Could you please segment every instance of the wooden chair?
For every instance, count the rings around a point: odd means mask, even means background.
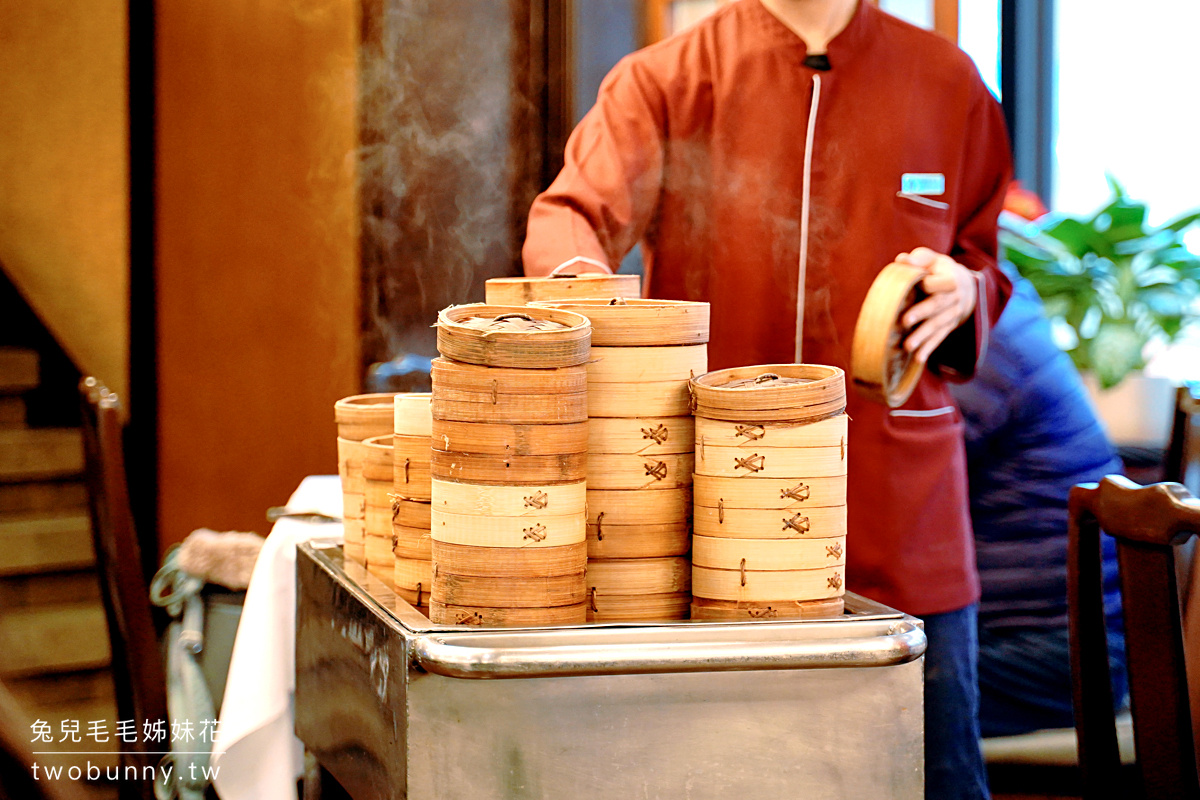
[[[121,743],[125,754],[121,763],[141,767],[155,765],[159,757],[151,752],[168,749],[169,743],[147,742],[141,734],[144,721],[168,720],[165,675],[159,640],[153,617],[129,500],[123,442],[124,429],[119,398],[94,377],[85,377],[80,383],[87,483],[97,568],[109,631],[118,716],[123,720],[134,720],[139,732],[136,743]],[[153,798],[152,786],[143,781],[121,781],[120,798]]]
[[[81,800],[85,794],[70,780],[48,780],[43,773],[35,779],[33,767],[37,761],[30,743],[30,728],[21,723],[22,715],[16,702],[4,687],[0,685],[0,798],[16,800]]]
[[[1133,731],[1141,786],[1147,799],[1200,798],[1175,563],[1175,546],[1200,533],[1200,502],[1178,483],[1160,483],[1142,487],[1121,476],[1109,476],[1099,483],[1073,487],[1069,501],[1068,591],[1075,718],[1085,798],[1107,798],[1122,781],[1114,719],[1103,602],[1100,539],[1101,528],[1116,538],[1122,592]]]

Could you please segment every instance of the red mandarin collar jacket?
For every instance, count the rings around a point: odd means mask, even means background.
[[[849,367],[852,336],[863,300],[876,274],[900,253],[925,245],[975,270],[979,292],[976,314],[942,345],[906,407],[893,411],[849,393],[847,588],[911,613],[930,614],[961,608],[979,598],[968,512],[961,421],[943,382],[947,376],[968,377],[986,347],[987,331],[1002,309],[1011,286],[996,266],[996,222],[1012,171],[1002,113],[967,57],[949,42],[861,2],[848,27],[829,44],[827,72],[807,67],[805,43],[756,0],[738,0],[683,33],[624,58],[605,79],[597,101],[568,141],[564,169],[531,210],[523,256],[527,275],[545,275],[561,265],[579,261],[611,267],[640,239],[644,246],[647,297],[711,302],[710,369],[798,361]]]

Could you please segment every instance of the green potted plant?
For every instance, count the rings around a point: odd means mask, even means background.
[[[1131,199],[1117,182],[1109,176],[1112,199],[1087,218],[1048,213],[1031,222],[1012,215],[1003,215],[1000,233],[1001,255],[1036,287],[1061,343],[1086,379],[1090,376],[1099,390],[1109,390],[1140,372],[1153,352],[1176,341],[1189,325],[1200,322],[1200,257],[1184,246],[1184,234],[1200,220],[1200,210],[1184,214],[1156,228],[1146,225],[1147,205]],[[1170,385],[1162,387],[1169,398]]]

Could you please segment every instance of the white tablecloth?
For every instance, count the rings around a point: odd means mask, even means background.
[[[314,537],[341,537],[340,524],[304,522],[284,517],[275,524],[257,560],[247,594],[234,645],[211,763],[218,770],[213,784],[222,800],[296,800],[296,782],[303,770],[303,746],[294,733],[295,660],[294,655],[296,593],[295,578],[296,544]],[[342,498],[339,478],[335,475],[306,477],[287,503],[290,509],[313,510],[336,517],[342,514]]]

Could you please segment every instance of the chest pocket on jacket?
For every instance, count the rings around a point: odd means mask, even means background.
[[[944,254],[949,254],[954,240],[953,220],[949,204],[936,198],[898,192],[893,201],[893,226],[897,241],[901,243],[904,252],[923,246]]]

